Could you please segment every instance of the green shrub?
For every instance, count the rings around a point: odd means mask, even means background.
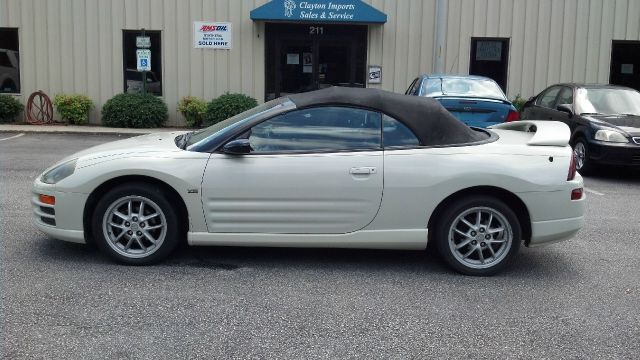
[[[186,124],[191,127],[199,127],[202,125],[207,108],[207,103],[203,100],[197,97],[191,96],[186,96],[181,99],[178,104],[178,110],[185,118]]]
[[[204,121],[207,126],[217,123],[254,107],[258,105],[256,100],[253,98],[243,94],[225,94],[208,103]]]
[[[14,121],[17,116],[23,111],[24,107],[15,97],[7,95],[0,95],[0,123],[10,122]]]
[[[88,122],[89,114],[90,109],[93,107],[93,101],[88,97],[83,95],[73,94],[57,94],[54,98],[53,103],[64,121],[71,124],[83,124]]]
[[[522,112],[524,105],[527,101],[527,100],[521,97],[518,93],[513,101],[512,99],[512,103],[519,113],[522,114]]]
[[[162,99],[149,94],[145,95],[133,93],[123,93],[115,96],[108,100],[103,107],[102,112],[102,121],[105,126],[114,127],[141,128],[146,128],[161,127],[167,119],[168,115],[168,110],[166,105]]]

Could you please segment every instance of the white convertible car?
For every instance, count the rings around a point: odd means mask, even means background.
[[[104,144],[76,153],[50,168],[34,181],[32,203],[36,227],[55,238],[81,243],[93,242],[117,261],[129,264],[150,264],[166,258],[182,240],[195,245],[362,248],[420,250],[430,242],[452,268],[465,274],[492,275],[515,256],[522,242],[529,247],[572,238],[583,224],[584,202],[582,177],[576,173],[572,149],[568,146],[569,130],[563,123],[523,121],[502,124],[489,129],[471,129],[454,118],[435,100],[368,89],[331,88],[277,99],[200,131],[154,134]]]

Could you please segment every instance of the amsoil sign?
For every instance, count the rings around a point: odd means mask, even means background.
[[[360,0],[333,0],[329,1],[321,0],[272,0],[272,1],[251,11],[250,16],[252,20],[271,21],[301,21],[340,23],[385,23],[387,20],[387,15]]]
[[[232,24],[227,22],[194,22],[194,47],[197,48],[222,49],[232,49]]]

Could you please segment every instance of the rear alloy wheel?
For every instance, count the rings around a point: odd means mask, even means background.
[[[436,230],[436,240],[440,254],[447,263],[457,271],[466,275],[485,276],[494,274],[503,268],[519,249],[521,238],[520,224],[514,212],[505,203],[490,197],[478,196],[460,200],[445,210],[442,218],[443,222]]]
[[[152,186],[139,184],[126,184],[110,191],[99,201],[94,214],[93,225],[94,237],[101,249],[119,262],[135,265],[142,265],[155,263],[165,258],[177,245],[179,232],[176,212],[163,194],[161,190]]]
[[[589,156],[588,149],[586,141],[582,138],[578,138],[573,145],[573,150],[575,155],[576,161],[576,170],[582,175],[588,174],[592,169],[592,165],[590,159],[589,161]]]

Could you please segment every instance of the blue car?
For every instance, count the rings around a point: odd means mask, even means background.
[[[431,97],[437,100],[454,116],[469,126],[484,128],[499,123],[514,121],[520,119],[518,111],[507,98],[498,84],[493,80],[489,78],[478,76],[433,75],[422,75],[414,80],[405,94],[419,96]]]

